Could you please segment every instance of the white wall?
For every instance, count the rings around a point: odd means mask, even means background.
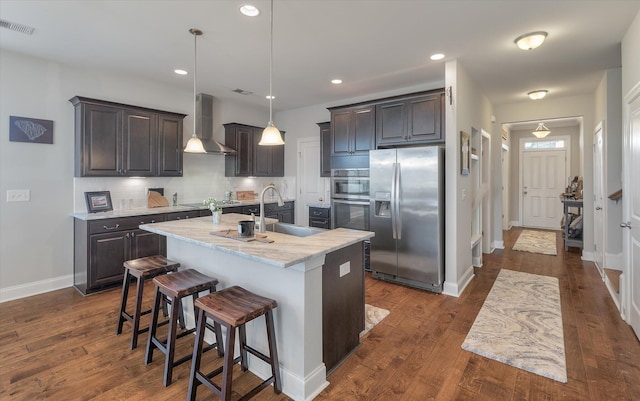
[[[551,119],[558,118],[583,116],[583,120],[578,147],[579,170],[576,174],[583,176],[584,210],[593,210],[593,197],[592,152],[594,121],[594,94],[584,94],[586,95],[560,98],[548,98],[542,100],[508,104],[495,106],[496,121],[500,124],[514,122]],[[584,248],[583,257],[589,259],[593,249],[593,216],[588,212],[584,217]],[[517,143],[512,138],[510,151],[512,160],[517,151]],[[510,206],[513,207],[513,191],[518,188],[510,188],[511,198]],[[509,212],[514,217],[515,209]],[[584,149],[590,149],[585,154]]]
[[[640,10],[634,20],[627,30],[623,38],[621,47],[622,69],[622,93],[624,97],[632,88],[640,82]]]
[[[492,105],[468,75],[465,69],[457,59],[446,63],[445,72],[445,88],[452,88],[452,105],[448,96],[445,101],[446,114],[446,150],[445,163],[446,167],[445,184],[446,221],[445,236],[445,258],[446,262],[444,292],[451,295],[460,295],[473,276],[471,245],[471,235],[472,175],[460,175],[460,130],[471,134],[472,128],[480,132],[483,129],[492,134],[492,142],[499,142],[500,132],[496,137],[493,133],[491,121]],[[501,195],[495,196],[492,201],[497,203],[501,212]],[[490,172],[495,177],[501,177],[501,170]],[[500,152],[493,152],[493,157],[499,156]]]

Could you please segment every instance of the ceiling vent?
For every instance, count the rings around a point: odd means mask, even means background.
[[[1,19],[0,20],[0,27],[1,27],[17,32],[29,35],[32,35],[35,29],[35,28],[20,24],[14,23]]]
[[[242,95],[251,95],[255,92],[248,91],[238,88],[235,89],[231,91]]]
[[[196,97],[197,119],[195,123],[196,125],[196,132],[200,133],[203,144],[207,154],[224,155],[236,154],[235,150],[213,139],[213,96],[199,92]]]

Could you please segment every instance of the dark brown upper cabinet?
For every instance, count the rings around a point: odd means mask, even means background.
[[[69,101],[75,106],[75,176],[182,176],[182,121],[185,115],[76,96]]]
[[[225,130],[225,144],[235,149],[237,153],[234,155],[229,155],[225,156],[225,176],[230,177],[284,177],[284,145],[272,146],[262,146],[258,145],[264,128],[235,123],[224,124]],[[282,134],[284,138],[284,132]]]
[[[376,147],[399,145],[444,142],[443,110],[444,92],[436,91],[429,94],[396,99],[376,104]]]
[[[323,123],[318,123],[320,130],[320,177],[330,177],[331,173],[331,129],[330,122],[325,122]]]
[[[331,113],[331,156],[346,156],[364,154],[368,154],[368,150],[375,149],[375,106],[371,105],[364,106],[330,109]]]

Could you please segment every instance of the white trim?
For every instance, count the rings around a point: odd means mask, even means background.
[[[513,220],[509,222],[509,229],[510,229],[515,226],[516,227],[520,227],[521,225],[519,220]]]
[[[469,266],[460,279],[456,282],[445,281],[443,285],[443,294],[452,296],[459,297],[470,282],[474,277],[474,266]]]
[[[583,248],[582,252],[581,259],[585,261],[589,261],[593,262],[594,260],[594,256],[593,252],[587,251],[586,252]],[[599,270],[598,272],[602,275],[602,274]]]
[[[0,303],[13,300],[40,294],[52,291],[70,287],[73,285],[73,274],[38,281],[4,288],[0,288]]]
[[[605,253],[605,268],[613,270],[623,271],[624,261],[624,255],[622,252],[615,254]]]
[[[493,248],[496,249],[504,249],[504,242],[502,240],[498,241],[497,240],[493,242]]]

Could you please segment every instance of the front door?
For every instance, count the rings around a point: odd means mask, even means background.
[[[640,170],[640,89],[628,102],[628,130],[626,134],[625,153],[626,159],[624,164],[625,172],[625,185],[623,189],[624,217],[623,228],[625,232],[624,237],[626,260],[625,272],[629,272],[629,282],[626,286],[629,292],[629,315],[628,320],[635,332],[637,337],[640,338],[640,187],[637,183],[637,175]]]
[[[605,266],[604,260],[605,250],[604,252],[605,244],[604,213],[604,183],[603,140],[602,123],[597,125],[594,137],[594,156],[593,163],[594,185],[594,210],[593,214],[594,218],[594,261],[601,275],[603,275]]]
[[[523,189],[522,193],[523,199],[523,226],[557,230],[560,226],[562,211],[562,206],[559,196],[564,192],[565,162],[565,150],[548,150],[544,151],[524,151],[523,156]]]

